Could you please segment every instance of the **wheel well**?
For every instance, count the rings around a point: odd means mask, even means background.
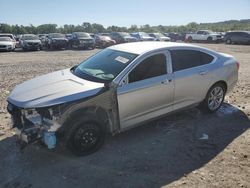
[[[211,86],[210,88],[211,88],[215,85],[218,84],[222,84],[223,85],[225,89],[225,94],[227,91],[227,83],[225,81],[221,80],[219,81],[218,81]]]
[[[63,132],[69,128],[70,123],[72,120],[80,118],[84,116],[91,116],[96,118],[94,119],[98,121],[105,126],[104,127],[108,132],[109,130],[109,115],[106,110],[100,107],[94,106],[93,107],[89,107],[81,109],[79,109],[70,113],[69,115],[63,123],[62,130]]]

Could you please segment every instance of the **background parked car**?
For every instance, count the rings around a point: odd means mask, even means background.
[[[221,42],[223,40],[222,35],[221,35],[209,30],[200,30],[195,33],[191,34],[187,34],[186,37],[186,41],[190,42],[194,41],[198,41],[215,42]]]
[[[69,33],[65,35],[68,40],[70,40],[72,36],[72,34],[69,34]]]
[[[124,32],[112,32],[111,34],[110,32],[110,37],[114,40],[115,40],[117,44],[129,42],[136,42],[137,40],[137,39],[129,34],[130,33]]]
[[[13,34],[7,33],[0,33],[0,37],[8,37],[12,39],[14,42],[15,40],[15,38]]]
[[[22,35],[16,34],[18,35],[14,35],[14,36],[16,43],[15,48],[20,48],[19,40],[21,36]]]
[[[68,40],[65,36],[64,34],[58,33],[51,33],[47,35],[45,41],[44,46],[48,49],[64,49],[68,47]]]
[[[72,48],[79,48],[77,49],[82,48],[87,49],[89,48],[94,49],[95,47],[95,41],[88,33],[82,32],[74,32],[71,37],[69,41],[69,46]]]
[[[224,41],[228,44],[236,43],[239,44],[249,44],[250,46],[250,32],[248,31],[229,31],[231,32],[227,32],[224,37]]]
[[[95,35],[95,43],[97,47],[103,48],[111,46],[116,44],[116,41],[112,39],[110,38],[112,37],[106,36]]]
[[[138,32],[136,33],[131,33],[131,37],[132,36],[136,38],[140,41],[154,41],[154,38],[148,35],[147,33],[143,32]]]
[[[25,51],[28,50],[38,50],[42,49],[42,45],[40,40],[39,37],[33,34],[25,34],[21,36],[19,40],[20,47]]]
[[[166,36],[162,35],[164,34],[158,33],[149,33],[149,36],[154,38],[156,42],[157,41],[170,41],[170,38]]]
[[[171,41],[174,42],[182,40],[183,42],[185,39],[185,35],[184,38],[181,38],[181,34],[177,33],[172,33],[174,32],[170,33],[165,33],[164,35],[170,38]]]
[[[12,38],[10,39],[14,42],[12,43],[15,43],[15,49],[16,47],[16,41],[14,35],[10,33],[0,33],[0,37],[7,37]]]
[[[14,51],[15,49],[15,42],[9,37],[0,37],[0,51]]]

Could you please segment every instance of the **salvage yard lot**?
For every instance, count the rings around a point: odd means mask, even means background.
[[[197,109],[192,109],[165,117],[116,136],[109,137],[101,150],[87,157],[75,157],[61,146],[54,151],[50,151],[38,144],[32,145],[21,152],[16,144],[12,129],[10,131],[10,117],[6,111],[6,98],[15,85],[33,77],[73,66],[100,50],[79,50],[24,52],[20,51],[5,53],[0,53],[0,167],[1,171],[0,182],[0,187],[58,187],[62,188],[67,187],[152,187],[250,187],[250,80],[250,46],[238,45],[210,44],[197,44],[217,51],[234,55],[240,64],[239,82],[233,91],[226,96],[225,103],[219,111],[214,114],[203,114]]]

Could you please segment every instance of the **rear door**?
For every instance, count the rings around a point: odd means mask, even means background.
[[[212,64],[215,59],[212,55],[196,50],[186,49],[177,49],[175,50],[171,50],[171,57],[174,75],[175,85],[174,105],[173,108],[175,110],[200,102],[204,99],[208,90],[209,84],[210,86],[211,78],[210,73],[212,69]]]
[[[126,129],[133,125],[164,114],[168,112],[172,111],[174,86],[173,81],[172,75],[169,71],[170,69],[168,65],[170,65],[169,58],[170,60],[169,53],[162,51],[147,56],[141,61],[128,73],[122,81],[123,84],[120,84],[117,89],[117,93],[119,113],[121,129]]]

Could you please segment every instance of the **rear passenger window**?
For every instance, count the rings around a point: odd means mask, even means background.
[[[166,61],[166,56],[163,54],[157,54],[145,59],[130,72],[129,77],[129,83],[130,83],[146,79],[162,75],[167,74]]]
[[[211,63],[213,61],[214,57],[208,54],[202,52],[198,52],[200,53],[200,56],[201,60],[200,65],[203,65]]]
[[[173,70],[174,72],[177,71],[190,68],[199,66],[211,63],[212,62],[214,58],[210,55],[203,52],[198,51],[194,50],[172,50],[171,53]]]

